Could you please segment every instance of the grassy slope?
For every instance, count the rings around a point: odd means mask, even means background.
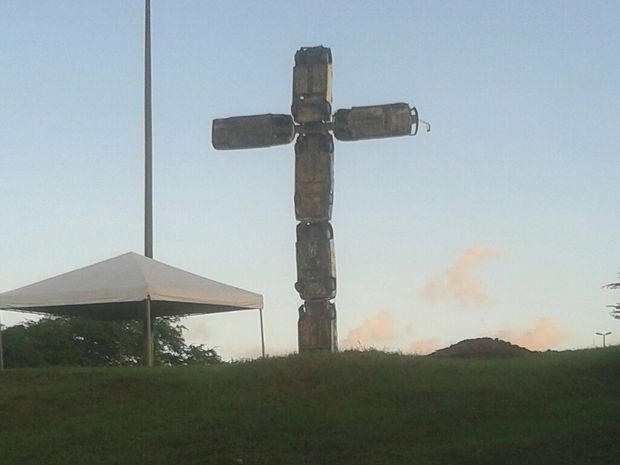
[[[597,350],[542,354],[520,359],[498,361],[444,360],[366,352],[321,356],[277,358],[229,366],[203,368],[14,370],[0,373],[0,464],[36,465],[117,464],[235,464],[298,464],[549,464],[576,465],[620,463],[620,347]]]

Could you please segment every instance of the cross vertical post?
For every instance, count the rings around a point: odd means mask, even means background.
[[[298,135],[295,147],[295,213],[297,222],[296,235],[297,280],[295,287],[304,302],[299,308],[298,333],[299,351],[328,351],[333,352],[337,350],[336,311],[333,300],[336,296],[336,281],[333,230],[330,224],[333,200],[333,165],[334,145],[332,135],[323,129],[331,122],[332,84],[332,56],[329,48],[321,47],[299,49],[295,55],[295,64],[293,72],[293,99],[291,110],[294,120],[298,125]]]
[[[334,138],[343,141],[349,141],[411,135],[417,134],[419,124],[424,123],[430,132],[430,125],[418,118],[417,110],[405,103],[359,107],[339,110],[332,115],[332,55],[329,47],[302,47],[296,52],[293,73],[293,100],[291,108],[292,116],[284,114],[268,114],[215,119],[212,128],[212,145],[219,150],[258,148],[291,143],[297,134],[295,146],[295,190],[296,242],[297,281],[295,288],[304,302],[299,308],[298,343],[300,352],[317,351],[336,352],[337,348],[336,308],[332,300],[336,297],[336,279],[333,229],[330,223],[333,203],[333,182]]]

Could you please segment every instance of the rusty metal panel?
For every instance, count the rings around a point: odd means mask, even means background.
[[[319,222],[315,223],[298,223],[296,230],[297,236],[296,249],[297,273],[298,279],[295,287],[303,300],[333,299],[336,295],[336,281],[335,258],[333,238],[333,230],[330,224],[326,222]]]
[[[295,145],[295,193],[294,197],[296,220],[306,222],[327,221],[331,219],[333,199],[333,137],[328,134],[311,135],[299,136]]]
[[[317,351],[326,351],[333,352],[337,351],[337,334],[336,313],[335,304],[326,300],[305,302],[299,309],[298,332],[298,342],[300,352]]]
[[[334,117],[334,134],[337,139],[347,141],[402,136],[411,134],[413,125],[417,125],[416,117],[412,113],[413,109],[405,102],[385,105],[355,107],[348,109],[338,110]]]
[[[332,84],[332,57],[330,48],[319,46],[317,47],[305,47],[298,50],[295,56],[295,65],[293,71],[293,95],[291,111],[296,122],[301,123],[327,121],[331,120]]]
[[[295,135],[295,129],[292,117],[288,115],[276,114],[258,115],[235,117],[213,120],[212,131],[212,145],[219,150],[227,150],[266,147],[291,143]]]

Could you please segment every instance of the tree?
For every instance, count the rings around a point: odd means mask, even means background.
[[[142,363],[143,347],[142,323],[134,321],[101,321],[82,318],[54,317],[47,317],[35,322],[33,321],[7,328],[3,333],[5,363],[6,367],[32,367],[58,365],[71,366],[103,366],[138,365]],[[155,363],[163,365],[213,364],[221,362],[221,358],[214,349],[208,349],[201,345],[187,345],[183,337],[183,327],[177,317],[162,317],[155,320],[153,326]]]
[[[620,303],[615,304],[606,306],[613,309],[610,313],[613,318],[620,319]],[[620,289],[620,282],[615,282],[617,283],[611,283],[604,286],[602,287],[609,289]]]

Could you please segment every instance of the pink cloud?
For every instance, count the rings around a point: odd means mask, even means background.
[[[393,313],[387,310],[383,310],[363,321],[361,325],[349,331],[345,339],[339,343],[342,348],[369,347],[383,346],[393,341],[396,337],[395,322]]]
[[[547,316],[538,316],[534,327],[527,329],[505,329],[498,332],[496,337],[533,350],[543,350],[551,348],[569,339],[570,334],[562,330]]]
[[[406,348],[406,352],[415,354],[424,355],[434,351],[435,350],[440,347],[441,343],[440,339],[435,337],[431,337],[411,342]]]
[[[466,248],[463,252],[449,268],[438,277],[430,281],[424,288],[422,292],[423,297],[430,301],[447,300],[455,300],[464,305],[480,305],[489,300],[489,295],[485,290],[480,280],[473,275],[474,268],[489,260],[499,257],[502,253],[496,247],[484,245],[477,245]]]

